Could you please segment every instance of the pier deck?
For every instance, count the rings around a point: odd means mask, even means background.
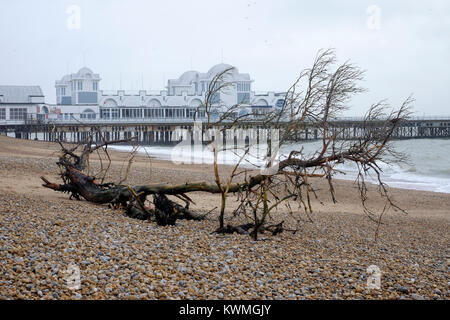
[[[105,139],[121,139],[135,137],[137,142],[141,144],[172,144],[180,141],[179,129],[183,129],[192,132],[195,122],[191,119],[142,119],[118,119],[114,120],[92,119],[82,122],[75,120],[49,121],[45,122],[41,120],[17,121],[13,123],[0,123],[0,134],[18,138],[51,141],[58,139],[69,142],[84,142],[94,127],[100,127]],[[450,137],[450,117],[416,117],[402,121],[393,134],[393,139],[432,138],[445,138]],[[375,129],[384,125],[383,121],[365,122],[360,118],[338,118],[329,122],[329,133],[337,133],[338,139],[352,140],[362,136],[367,128]],[[294,140],[314,140],[322,137],[322,132],[320,126],[306,122],[302,128],[298,130]],[[238,129],[257,131],[266,128],[256,120],[238,124]]]

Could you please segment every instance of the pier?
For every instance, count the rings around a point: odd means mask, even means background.
[[[178,133],[182,130],[189,132],[194,130],[194,119],[150,119],[146,118],[128,119],[83,119],[83,121],[75,119],[63,120],[33,120],[29,117],[26,121],[0,122],[0,134],[23,139],[53,141],[58,140],[75,143],[85,142],[90,133],[95,132],[94,127],[99,128],[104,138],[108,140],[134,138],[136,142],[143,145],[159,145],[176,144],[184,138]],[[450,138],[450,117],[415,117],[403,121],[393,133],[393,139],[444,138]],[[335,134],[340,139],[349,140],[356,139],[364,135],[365,130],[376,130],[384,126],[383,121],[364,122],[362,118],[350,117],[346,118],[335,118],[328,123],[329,134]],[[296,133],[294,140],[313,140],[322,138],[322,128],[316,124],[306,122]],[[251,129],[258,134],[259,130],[268,128],[263,126],[261,122],[256,119],[252,121],[246,121],[239,124],[236,129],[246,130]],[[203,120],[202,129],[202,140],[207,142],[206,124],[204,119],[198,119],[199,123]],[[94,140],[99,141],[103,138],[96,132]]]

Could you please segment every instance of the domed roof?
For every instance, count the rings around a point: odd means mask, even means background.
[[[198,72],[196,71],[188,71],[184,73],[183,73],[178,80],[178,83],[181,84],[190,85],[190,84],[195,78],[198,74]]]
[[[88,74],[91,75],[93,74],[93,71],[90,69],[86,67],[81,68],[78,72],[77,75],[82,76],[84,76]]]
[[[207,76],[209,77],[213,77],[218,74],[228,69],[234,68],[235,71],[235,69],[234,67],[228,64],[221,63],[214,66],[207,72]]]
[[[69,75],[65,75],[61,80],[61,82],[67,82],[71,80],[71,76]]]

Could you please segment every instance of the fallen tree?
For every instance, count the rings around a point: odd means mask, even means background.
[[[184,207],[168,199],[164,194],[181,194],[186,199],[190,199],[183,194],[180,187],[169,190],[160,186],[137,186],[132,188],[126,185],[117,185],[111,182],[105,183],[98,183],[96,177],[89,175],[84,172],[88,165],[89,155],[99,149],[103,149],[106,154],[108,145],[131,142],[131,139],[122,140],[106,141],[97,145],[93,145],[92,134],[82,149],[81,155],[77,155],[76,151],[80,146],[80,144],[69,150],[59,141],[62,153],[57,163],[60,168],[60,176],[64,183],[60,184],[53,183],[44,177],[40,177],[44,182],[43,186],[53,190],[66,193],[70,193],[70,198],[81,199],[81,197],[90,202],[100,204],[110,204],[114,207],[121,207],[125,209],[127,216],[142,220],[149,220],[153,219],[160,225],[174,225],[177,219],[202,220],[205,216],[194,213],[190,210],[188,204]],[[147,195],[153,195],[154,199],[155,209],[150,209],[144,205]]]
[[[408,98],[397,110],[390,111],[388,105],[383,101],[372,105],[367,112],[361,136],[352,141],[339,141],[339,130],[331,127],[330,120],[345,110],[350,96],[365,91],[355,83],[362,79],[363,72],[353,65],[347,62],[333,69],[335,58],[333,50],[320,51],[312,67],[303,71],[286,93],[280,108],[263,116],[260,120],[266,127],[283,129],[277,139],[277,148],[273,149],[274,136],[267,137],[267,143],[271,146],[264,156],[266,163],[261,169],[259,174],[239,166],[241,162],[250,151],[250,147],[245,143],[243,154],[225,182],[220,179],[217,154],[223,150],[220,144],[227,130],[236,128],[251,114],[237,115],[240,105],[224,109],[217,97],[218,93],[224,93],[235,84],[226,80],[234,68],[226,69],[214,76],[206,94],[204,103],[197,109],[204,112],[207,118],[206,129],[212,130],[215,137],[211,145],[214,156],[214,185],[203,181],[178,184],[152,184],[132,186],[121,183],[103,182],[111,162],[107,149],[110,144],[129,143],[132,139],[108,141],[104,138],[99,128],[94,128],[102,143],[93,144],[93,131],[80,151],[80,144],[68,150],[60,141],[61,153],[58,162],[62,184],[56,184],[43,177],[44,187],[57,191],[69,193],[71,198],[82,199],[99,204],[108,204],[116,208],[123,208],[128,216],[137,219],[154,221],[159,225],[174,225],[178,219],[202,220],[206,217],[188,208],[192,201],[187,194],[191,192],[204,192],[221,195],[219,225],[215,232],[249,234],[256,240],[259,233],[268,231],[275,235],[285,231],[297,232],[298,228],[287,228],[284,222],[271,219],[271,214],[279,205],[288,201],[296,201],[308,216],[312,212],[311,197],[315,196],[312,178],[324,179],[328,182],[330,197],[336,202],[332,176],[339,172],[338,165],[344,162],[353,162],[357,171],[357,184],[364,211],[370,219],[380,225],[382,217],[389,208],[400,209],[391,199],[386,186],[381,179],[380,162],[403,161],[403,155],[395,151],[391,144],[391,137],[402,120],[409,116],[412,99]],[[321,146],[313,155],[304,153],[302,143],[296,138],[299,131],[304,130],[306,122],[321,130]],[[379,184],[379,193],[386,202],[378,215],[366,206],[368,190],[365,178],[369,172],[374,174]],[[229,194],[238,194],[239,206],[233,212],[234,216],[244,217],[247,223],[238,225],[224,224],[226,201]],[[90,154],[102,150],[109,159],[108,167],[100,169],[104,176],[98,179],[89,173]],[[293,149],[285,158],[275,159],[280,147],[288,143],[293,144]],[[175,196],[184,202],[184,207],[166,196]],[[153,208],[146,205],[148,195],[153,197]],[[245,176],[240,182],[233,182],[238,175]],[[383,124],[377,127],[371,126],[375,121]]]

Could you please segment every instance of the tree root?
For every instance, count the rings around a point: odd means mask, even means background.
[[[254,235],[256,228],[257,232],[262,234],[268,231],[272,233],[272,235],[276,235],[281,233],[284,231],[291,231],[295,233],[298,230],[288,230],[283,228],[284,220],[278,224],[269,226],[259,226],[257,229],[255,224],[251,223],[244,224],[236,226],[233,226],[229,224],[225,227],[216,229],[213,233],[226,234],[231,234],[235,233],[249,235],[247,234]],[[249,232],[252,228],[253,230]]]

